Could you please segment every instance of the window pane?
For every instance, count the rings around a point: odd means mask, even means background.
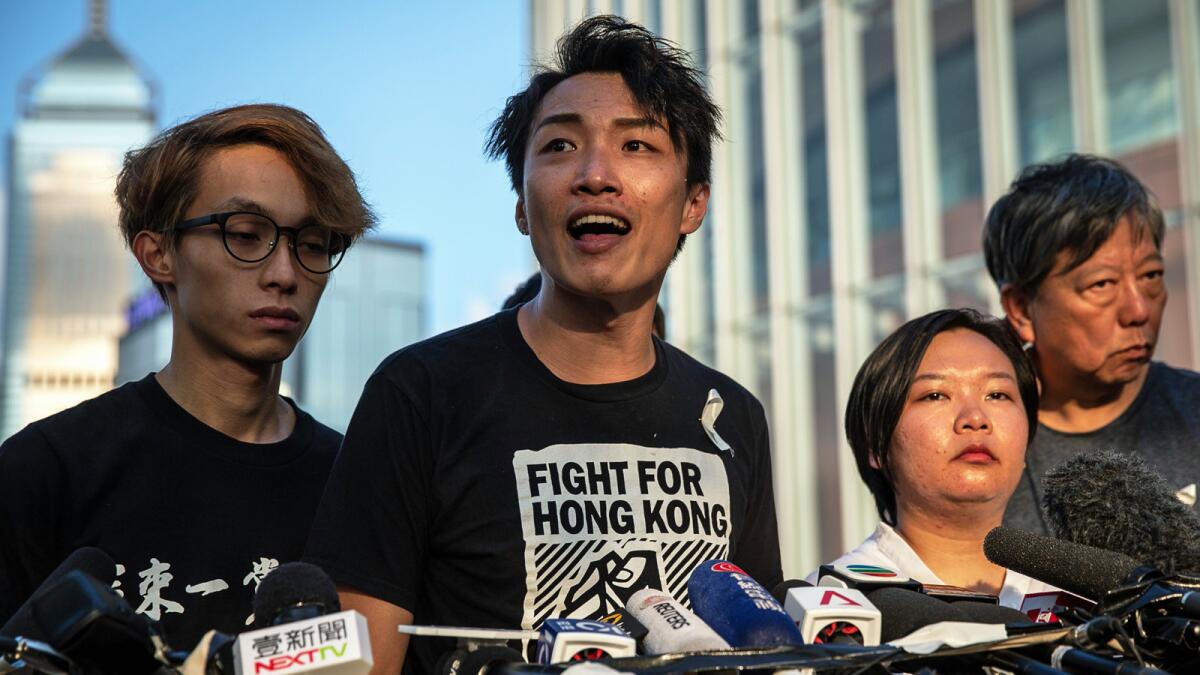
[[[891,2],[874,1],[855,6],[862,24],[861,42],[863,93],[865,102],[867,170],[868,176],[868,215],[871,238],[872,276],[877,278],[900,272],[903,266],[902,214],[894,53],[894,24]]]
[[[826,308],[808,317],[809,353],[811,378],[805,398],[812,407],[813,429],[801,430],[815,449],[819,509],[822,521],[828,523],[840,523],[841,506],[839,493],[838,448],[842,425],[842,413],[837,404],[835,361],[836,346],[833,329],[832,309]],[[819,543],[821,561],[831,560],[845,553],[845,544],[841,541],[840,527],[820,527]]]
[[[1074,147],[1071,109],[1066,14],[1063,0],[1034,0],[1014,3],[1014,46],[1020,164],[1024,166],[1070,151]]]
[[[1110,150],[1115,154],[1171,139],[1177,132],[1178,127],[1175,106],[1175,83],[1173,78],[1168,0],[1140,0],[1134,3],[1123,0],[1104,0],[1103,7],[1105,76]]]
[[[939,185],[942,219],[943,258],[952,258],[964,255],[977,255],[981,247],[981,231],[983,218],[981,145],[977,87],[976,42],[974,35],[974,8],[972,0],[949,0],[936,4],[933,16],[935,55],[935,98],[937,125]]]
[[[793,36],[799,43],[797,51],[800,59],[801,86],[802,148],[804,182],[806,235],[805,240],[806,250],[801,252],[807,262],[809,294],[815,296],[829,293],[831,286],[827,150],[825,112],[823,42],[820,27],[820,5],[813,5],[804,16],[803,27]]]

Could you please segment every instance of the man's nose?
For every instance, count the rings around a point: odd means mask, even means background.
[[[267,287],[278,287],[288,293],[297,287],[299,273],[298,262],[295,258],[293,233],[281,230],[279,238],[275,243],[272,252],[265,261],[262,277],[262,283]]]
[[[1138,326],[1149,322],[1151,311],[1151,302],[1144,290],[1138,283],[1136,279],[1130,279],[1122,284],[1121,302],[1118,311],[1118,321],[1123,326]]]
[[[601,148],[593,148],[583,151],[578,173],[573,185],[574,190],[585,194],[598,195],[605,193],[611,193],[620,194],[622,189],[620,178],[615,166],[615,159],[611,151]]]

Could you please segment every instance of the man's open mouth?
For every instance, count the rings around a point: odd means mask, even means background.
[[[568,225],[568,233],[575,239],[581,239],[588,235],[614,235],[623,236],[631,230],[629,224],[622,219],[614,216],[595,214],[589,214],[576,219]]]

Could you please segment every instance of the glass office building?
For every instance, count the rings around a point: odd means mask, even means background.
[[[2,385],[0,392],[0,438],[6,438],[28,423],[111,389],[117,367],[117,340],[124,328],[123,304],[131,289],[133,261],[116,229],[117,209],[112,189],[126,150],[148,142],[155,130],[153,85],[106,33],[103,3],[93,2],[87,33],[26,80],[19,96],[19,117],[10,135],[9,199],[6,237]]]
[[[1155,192],[1169,223],[1163,246],[1170,297],[1155,358],[1190,369],[1200,363],[1200,0],[707,0],[530,0],[532,56],[543,59],[564,29],[588,14],[615,12],[642,23],[693,52],[726,116],[725,139],[716,152],[711,214],[670,271],[664,296],[670,341],[741,381],[764,401],[772,424],[777,500],[786,575],[798,576],[860,542],[877,522],[874,504],[860,481],[841,429],[845,401],[858,366],[878,341],[908,318],[945,306],[971,306],[999,314],[998,294],[984,268],[980,243],[984,214],[1023,166],[1073,150],[1108,155],[1124,163]]]

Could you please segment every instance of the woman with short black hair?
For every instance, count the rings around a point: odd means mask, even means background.
[[[1038,394],[1033,367],[1014,332],[1003,321],[969,309],[939,310],[907,322],[884,340],[866,360],[857,375],[847,405],[845,428],[862,479],[872,492],[882,522],[862,545],[838,559],[837,564],[867,564],[890,568],[923,583],[952,585],[999,595],[1002,604],[1020,608],[1026,594],[1058,590],[989,562],[983,554],[982,542],[988,531],[1001,523],[1006,505],[1024,470],[1024,452],[1036,429]]]

